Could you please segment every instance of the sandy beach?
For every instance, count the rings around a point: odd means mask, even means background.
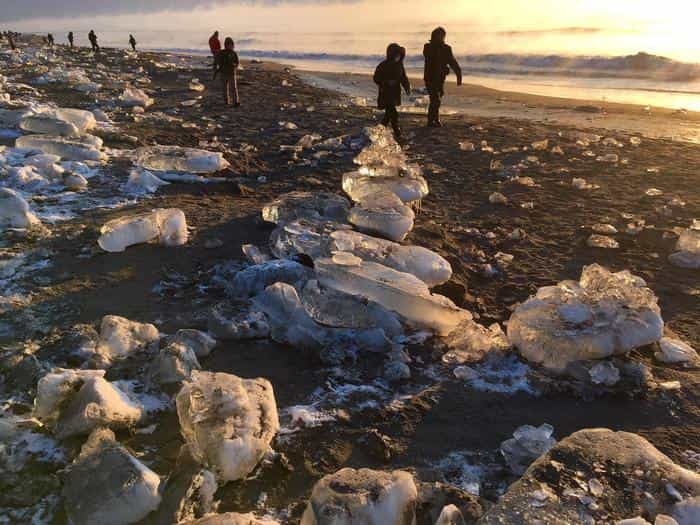
[[[262,207],[289,191],[341,193],[342,174],[354,170],[354,151],[287,147],[314,133],[314,144],[335,137],[356,137],[381,120],[368,76],[298,72],[277,64],[245,62],[239,77],[241,108],[225,107],[208,58],[103,49],[98,55],[60,47],[43,53],[54,58],[13,62],[0,55],[12,99],[106,112],[112,124],[96,130],[110,156],[80,194],[34,192],[26,198],[47,229],[41,234],[5,230],[0,237],[0,264],[24,253],[24,262],[13,272],[0,265],[0,388],[5,416],[31,417],[37,381],[53,368],[87,368],[89,361],[77,350],[96,338],[103,315],[116,315],[155,326],[164,335],[183,329],[210,330],[212,308],[222,305],[234,313],[248,308],[247,301],[233,301],[225,288],[236,272],[250,265],[241,248],[251,243],[267,253],[274,226],[261,220]],[[681,232],[700,216],[700,114],[626,105],[551,98],[496,91],[471,85],[448,85],[443,129],[426,129],[419,91],[402,106],[403,150],[411,162],[420,164],[431,191],[416,208],[415,225],[402,244],[427,247],[451,263],[452,279],[432,289],[472,313],[479,324],[504,326],[517,306],[542,288],[569,279],[579,280],[583,266],[598,263],[614,271],[628,270],[643,279],[658,298],[666,333],[700,349],[700,289],[697,270],[679,268],[668,262]],[[383,377],[384,356],[363,353],[353,362],[329,365],[320,355],[266,339],[219,341],[211,354],[200,359],[202,369],[271,381],[282,424],[271,455],[247,478],[218,486],[218,512],[250,512],[286,523],[299,523],[315,481],[344,467],[408,470],[420,484],[440,484],[443,503],[457,503],[468,523],[476,523],[518,477],[506,468],[498,447],[521,425],[551,424],[558,440],[584,428],[601,427],[638,433],[678,464],[697,472],[700,447],[700,367],[665,364],[654,358],[655,345],[645,346],[615,359],[644,366],[649,380],[637,385],[595,386],[573,377],[552,375],[512,352],[472,364],[486,379],[477,385],[456,378],[442,339],[420,331],[407,333],[404,348],[409,357],[410,377],[394,383]],[[85,435],[54,442],[45,424],[33,429],[46,439],[52,454],[29,453],[19,469],[0,472],[0,513],[7,523],[67,523],[61,472],[80,450]],[[149,391],[142,379],[151,357],[134,356],[107,369],[107,380],[133,382],[139,395],[149,394],[162,405],[142,424],[116,431],[118,441],[164,480],[173,472],[183,440],[171,397],[178,388]],[[217,181],[173,182],[152,194],[128,195],[122,188],[134,166],[128,151],[155,144],[198,148],[222,153],[231,166],[212,175]],[[138,243],[121,253],[106,253],[97,245],[101,227],[110,220],[158,208],[179,208],[187,218],[190,239],[180,247]],[[62,82],[38,84],[35,78],[68,61],[103,86],[95,93],[83,93]],[[143,113],[119,105],[118,97],[131,82],[155,100]],[[591,248],[587,242],[598,224],[612,225],[617,249]],[[595,523],[612,523],[636,509],[602,506]],[[418,525],[435,523],[435,501],[428,499],[418,509]],[[140,523],[167,523],[162,507]],[[205,86],[201,93],[187,87],[194,77]],[[581,133],[599,135],[597,142],[580,141]],[[2,134],[0,146],[12,147],[15,139]],[[489,201],[496,191],[506,198],[501,203]],[[585,178],[584,190],[571,183]]]

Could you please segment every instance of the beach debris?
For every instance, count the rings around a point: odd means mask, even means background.
[[[122,525],[141,521],[151,512],[157,509],[161,501],[159,476],[135,458],[117,442],[112,431],[105,429],[96,429],[82,447],[79,455],[67,470],[63,487],[63,496],[69,521],[76,525],[98,524],[105,525]]]
[[[637,147],[641,145],[642,141],[643,140],[639,137],[630,137],[630,144],[633,146]]]
[[[201,92],[205,91],[205,87],[200,81],[198,78],[193,78],[190,82],[188,88],[192,91]]]
[[[144,409],[138,402],[130,398],[128,394],[104,379],[104,370],[78,370],[56,369],[38,381],[35,403],[35,416],[52,429],[58,440],[77,435],[87,434],[99,427],[124,428],[134,426],[144,417]]]
[[[661,362],[672,364],[697,362],[698,355],[694,348],[681,340],[667,337],[663,337],[659,342],[659,350],[654,354],[656,359]]]
[[[272,440],[279,430],[278,414],[272,386],[267,379],[243,379],[232,374],[204,372],[194,370],[190,381],[185,383],[176,397],[177,412],[183,437],[188,445],[194,458],[201,464],[212,470],[220,481],[232,481],[245,478],[269,451]]]
[[[91,135],[83,135],[67,137],[52,135],[25,135],[16,139],[15,144],[17,148],[35,149],[47,154],[55,155],[65,160],[84,161],[102,161],[107,159],[107,155],[101,151],[104,142],[98,137]]]
[[[10,228],[29,229],[42,224],[36,216],[30,209],[29,205],[19,193],[9,188],[0,187],[0,228],[8,227]]]
[[[379,525],[407,525],[415,522],[415,510],[418,493],[412,476],[408,473],[400,471],[387,472],[364,469],[345,468],[333,474],[325,476],[315,484],[309,501],[301,520],[301,525],[332,525],[343,522]]]
[[[144,108],[149,107],[155,103],[154,99],[150,97],[141,89],[134,87],[126,87],[123,92],[119,97],[119,105],[126,107],[134,107],[138,106]]]
[[[227,169],[231,165],[223,158],[223,154],[219,152],[212,152],[200,149],[175,146],[150,146],[136,150],[135,161],[136,165],[147,170],[159,172],[182,172],[200,174],[213,173]]]
[[[521,475],[525,472],[532,462],[548,451],[556,444],[556,440],[552,437],[554,429],[551,425],[545,423],[538,427],[526,425],[517,428],[513,433],[513,437],[503,442],[499,448],[508,466],[513,473],[517,475]]]
[[[549,140],[547,139],[543,139],[545,140],[537,141],[532,143],[531,146],[534,151],[545,151],[548,149],[549,145]]]
[[[596,159],[597,162],[606,163],[618,163],[620,159],[619,160],[619,155],[615,154],[604,154],[606,155],[598,156]]]
[[[592,234],[587,240],[587,246],[594,248],[615,249],[619,248],[619,244],[616,240],[611,237],[603,235],[596,234]]]
[[[150,212],[122,217],[108,221],[100,229],[101,235],[98,240],[98,244],[106,252],[123,252],[127,247],[137,244],[155,242],[165,246],[177,246],[184,245],[188,239],[187,223],[184,213],[178,209],[156,209]]]
[[[461,322],[472,319],[470,313],[457,307],[446,297],[430,293],[428,286],[414,275],[402,272],[371,261],[364,261],[351,253],[337,252],[330,258],[318,259],[315,263],[318,280],[324,286],[353,295],[361,295],[381,305],[386,309],[397,312],[412,324],[434,330],[441,335],[449,335]]]
[[[504,205],[508,204],[508,199],[503,194],[498,192],[495,192],[489,195],[489,201],[491,204],[495,204]]]
[[[564,281],[555,286],[540,288],[536,295],[517,307],[508,322],[508,338],[525,358],[555,372],[563,372],[570,363],[583,360],[600,359],[626,353],[636,348],[657,342],[661,339],[664,325],[657,302],[657,298],[647,286],[645,281],[627,271],[613,273],[599,265],[595,264],[584,267],[580,281]]]
[[[675,464],[645,439],[635,434],[598,428],[581,430],[560,441],[534,462],[520,479],[511,485],[495,506],[491,507],[478,523],[488,525],[508,523],[533,523],[543,520],[550,523],[574,523],[615,522],[638,514],[640,509],[647,509],[652,516],[663,514],[677,518],[680,505],[691,503],[700,493],[700,475]],[[670,484],[677,493],[676,498],[670,497],[667,488]],[[621,485],[619,479],[624,479],[625,483]],[[589,518],[581,519],[583,513]],[[636,490],[627,490],[632,485]]]
[[[612,224],[606,223],[595,223],[591,228],[594,233],[602,235],[613,235],[618,233],[618,230]]]
[[[690,227],[682,231],[676,245],[676,251],[669,256],[669,261],[674,265],[682,268],[695,269],[700,268],[700,220],[695,219]]]
[[[575,189],[582,190],[590,190],[599,188],[599,186],[592,184],[588,183],[585,179],[581,178],[572,178],[572,185]]]
[[[462,141],[464,142],[459,142],[459,146],[462,151],[472,152],[476,151],[476,147],[474,143],[467,141]]]
[[[656,188],[650,188],[645,191],[645,195],[652,197],[662,196],[665,193],[661,190]]]
[[[341,223],[346,222],[350,204],[348,200],[340,195],[327,192],[290,192],[279,197],[263,207],[262,216],[265,221],[277,224],[288,222],[298,219],[329,220]]]

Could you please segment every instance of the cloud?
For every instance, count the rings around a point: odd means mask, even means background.
[[[92,17],[108,15],[126,15],[156,13],[166,11],[193,11],[199,9],[209,9],[222,6],[241,5],[254,5],[267,6],[315,4],[343,4],[356,3],[361,0],[147,0],[120,0],[116,1],[102,0],[25,0],[23,1],[10,1],[8,5],[3,5],[0,25],[6,25],[3,23],[35,19],[82,17]]]

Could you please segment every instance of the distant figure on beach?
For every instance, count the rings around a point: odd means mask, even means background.
[[[454,56],[451,47],[445,43],[446,33],[445,28],[439,27],[432,32],[430,43],[425,44],[423,54],[425,59],[424,78],[430,101],[428,112],[428,127],[441,127],[439,112],[444,91],[445,80],[451,69],[457,77],[457,86],[462,84],[462,71]]]
[[[72,31],[70,31],[67,36],[70,48],[73,49],[74,47],[74,35]]]
[[[88,37],[91,44],[92,50],[94,52],[96,52],[100,50],[97,39],[97,35],[95,34],[94,30],[90,30]]]
[[[137,43],[133,35],[131,33],[129,36],[129,43],[131,46],[133,51],[136,51],[136,45]]]
[[[240,104],[237,83],[237,70],[239,66],[239,58],[234,49],[235,46],[232,38],[226,37],[224,44],[224,50],[218,52],[215,56],[215,61],[214,80],[218,74],[221,74],[222,85],[224,93],[224,97],[226,105],[232,105],[239,108]]]
[[[53,47],[54,45],[54,38],[52,34],[50,32],[47,36],[47,40],[49,47]]]
[[[397,139],[401,136],[401,130],[399,126],[397,107],[401,105],[401,88],[405,89],[406,95],[410,94],[411,86],[406,74],[403,62],[406,54],[406,49],[393,42],[387,47],[386,60],[382,61],[376,68],[373,79],[378,86],[378,108],[386,111],[382,123],[385,127],[390,124]]]
[[[10,46],[11,50],[16,50],[16,46],[14,40],[13,33],[8,31],[7,34],[8,42]]]
[[[219,38],[219,32],[215,31],[212,35],[209,40],[209,45],[211,53],[213,57],[213,66],[215,72],[217,65],[216,58],[218,54],[221,50],[221,42]]]

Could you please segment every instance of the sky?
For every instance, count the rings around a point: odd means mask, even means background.
[[[486,31],[525,31],[565,28],[599,28],[643,34],[651,50],[662,50],[679,58],[700,63],[700,39],[696,38],[697,22],[700,18],[700,3],[695,0],[542,0],[235,0],[0,0],[0,27],[12,27],[17,30],[42,32],[73,29],[79,31],[89,28],[145,32],[180,29],[209,31],[214,23],[236,31],[315,32],[345,31],[357,34],[363,31],[405,31],[426,30],[440,23],[453,30]]]

